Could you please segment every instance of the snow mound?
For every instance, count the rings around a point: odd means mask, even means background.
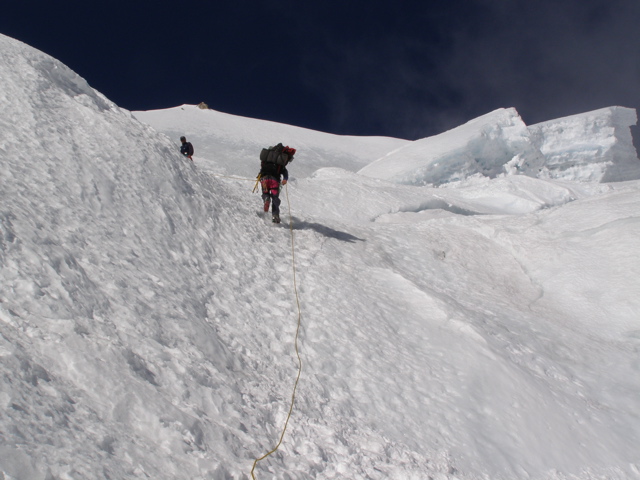
[[[640,161],[634,148],[630,127],[637,123],[637,115],[635,109],[620,107],[609,107],[589,112],[548,121],[530,126],[529,130],[534,145],[541,151],[545,158],[545,171],[542,175],[548,178],[587,182],[612,182],[636,179],[640,178]]]
[[[407,223],[427,221],[435,217],[463,215],[519,215],[565,204],[590,194],[577,189],[573,186],[525,176],[508,176],[492,179],[479,176],[439,187],[400,185],[360,175],[335,168],[320,169],[312,177],[299,180],[297,187],[311,198],[340,198],[341,202],[312,202],[305,206],[305,213],[310,216],[327,218],[354,223],[382,222],[391,223]],[[368,198],[362,203],[361,198]]]

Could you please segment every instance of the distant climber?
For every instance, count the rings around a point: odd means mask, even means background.
[[[188,158],[193,161],[192,157],[194,153],[194,149],[192,144],[191,143],[186,141],[186,137],[185,136],[181,136],[180,138],[182,145],[180,149],[181,153]]]
[[[262,199],[264,203],[264,211],[268,212],[271,205],[272,217],[273,223],[280,223],[279,209],[281,201],[279,196],[281,185],[286,185],[288,178],[288,172],[286,165],[292,161],[296,150],[287,146],[287,148],[280,143],[274,147],[263,149],[260,155],[261,163],[261,168],[258,176],[262,190]]]

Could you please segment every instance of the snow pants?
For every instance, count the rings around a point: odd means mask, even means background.
[[[263,202],[270,201],[271,203],[272,215],[279,215],[279,209],[281,201],[279,198],[280,188],[280,183],[277,179],[273,177],[268,176],[261,179],[262,194],[262,198]]]

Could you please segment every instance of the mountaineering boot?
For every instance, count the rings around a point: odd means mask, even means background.
[[[268,212],[269,211],[270,203],[270,199],[266,199],[264,203],[264,212]]]
[[[279,215],[273,215],[272,222],[275,223],[280,223],[280,219]]]

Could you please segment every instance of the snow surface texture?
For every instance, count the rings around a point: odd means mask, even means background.
[[[275,446],[287,414],[296,368],[294,344],[297,316],[292,278],[290,218],[280,227],[263,218],[259,196],[250,194],[254,182],[217,176],[237,173],[231,151],[234,144],[249,150],[282,140],[300,149],[284,199],[290,198],[302,323],[300,343],[303,370],[292,418],[280,450],[257,465],[257,479],[549,479],[640,479],[640,255],[640,182],[574,183],[516,175],[465,178],[441,188],[408,186],[358,175],[356,150],[368,143],[375,158],[396,147],[391,139],[353,139],[306,131],[324,150],[328,167],[314,171],[317,152],[305,156],[293,127],[264,122],[275,138],[254,138],[262,123],[187,106],[148,115],[191,140],[195,137],[181,126],[212,118],[229,129],[201,135],[194,164],[178,154],[178,142],[142,123],[104,98],[64,65],[19,42],[0,35],[0,471],[5,480],[130,479],[247,479],[254,460]],[[350,171],[334,166],[351,157]]]
[[[534,177],[582,181],[612,182],[640,178],[640,161],[637,157],[629,127],[636,124],[636,110],[619,107],[611,107],[592,112],[551,121],[527,127],[514,108],[497,110],[444,133],[405,145],[360,170],[361,174],[403,184],[418,185],[439,185],[464,179],[475,174],[493,178],[505,174],[519,173]]]

